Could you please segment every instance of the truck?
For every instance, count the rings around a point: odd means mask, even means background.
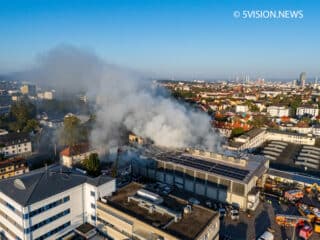
[[[311,226],[307,225],[306,225],[300,229],[299,233],[299,237],[305,240],[309,239],[313,233],[313,230]]]
[[[304,194],[302,190],[295,189],[293,190],[289,190],[284,193],[284,198],[289,201],[294,202],[292,201],[296,201],[304,197]]]

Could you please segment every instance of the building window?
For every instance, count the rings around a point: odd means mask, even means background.
[[[6,202],[6,206],[13,211],[15,211],[15,209],[10,203]]]
[[[35,210],[31,211],[30,213],[24,214],[24,219],[27,219],[37,215],[48,210],[60,205],[64,203],[69,201],[70,199],[70,197],[68,196],[64,198],[51,203]]]
[[[69,226],[70,226],[71,222],[70,221],[54,229],[39,237],[34,240],[42,240],[46,239],[55,234],[61,231]]]
[[[95,193],[96,192],[92,191],[90,193],[91,196],[95,197]]]
[[[91,215],[91,220],[94,221],[96,220],[96,216],[95,215]]]
[[[70,213],[70,209],[68,209],[55,215],[36,224],[29,228],[24,230],[25,233],[28,234],[31,232],[32,232],[58,219],[64,216],[69,214]]]

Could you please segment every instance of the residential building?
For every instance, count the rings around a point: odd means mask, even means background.
[[[249,109],[247,105],[236,105],[236,107],[235,112],[238,113],[246,113],[250,110]]]
[[[270,162],[262,156],[254,156],[250,154],[246,154],[231,156],[223,155],[215,153],[189,149],[188,153],[176,151],[173,152],[162,150],[156,154],[148,152],[143,154],[140,161],[133,161],[133,171],[136,175],[154,179],[159,182],[165,183],[170,185],[174,185],[184,190],[204,196],[208,198],[232,204],[236,204],[243,209],[251,208],[256,202],[251,205],[248,200],[248,195],[256,186],[257,182],[268,168]]]
[[[312,116],[313,117],[317,117],[319,114],[319,109],[318,107],[314,107],[310,106],[311,107],[298,107],[296,111],[296,115],[299,117],[306,115]]]
[[[15,176],[23,174],[29,172],[29,169],[27,164],[26,159],[22,158],[12,158],[8,159],[0,160],[0,180],[6,178]]]
[[[169,196],[161,197],[156,193],[144,188],[144,186],[133,182],[120,189],[110,197],[100,199],[97,204],[97,229],[108,238],[116,240],[131,239],[143,240],[147,239],[186,240],[218,240],[220,227],[219,218],[219,214],[211,210],[196,204],[191,205],[185,200],[172,194]]]
[[[35,85],[25,84],[23,85],[22,85],[20,89],[21,93],[25,95],[36,96],[36,87]]]
[[[90,149],[90,147],[88,143],[80,143],[82,144],[78,144],[66,148],[60,152],[60,163],[65,166],[70,168],[75,165],[80,163],[85,159],[89,157],[91,153],[97,153],[97,151],[93,149]]]
[[[100,176],[96,178],[91,178],[81,174],[59,166],[53,166],[47,169],[39,169],[20,176],[7,179],[0,181],[0,232],[2,239],[17,240],[15,239],[29,240],[58,239],[68,234],[82,224],[87,222],[95,226],[96,220],[97,199],[110,195],[115,191],[115,179],[104,176]]]
[[[52,100],[54,99],[54,95],[53,91],[47,91],[43,92],[39,92],[37,95],[38,98],[41,99],[48,100]]]
[[[9,157],[17,155],[21,155],[30,154],[32,151],[32,145],[29,133],[7,133],[9,134],[0,135],[0,153],[4,154],[5,157]]]
[[[266,135],[266,130],[262,129],[253,129],[249,131],[238,137],[234,138],[234,140],[230,142],[228,148],[231,150],[249,150],[253,149],[262,145],[266,140],[265,133]]]
[[[268,112],[271,117],[278,117],[289,116],[290,114],[289,108],[282,106],[270,106],[268,107],[267,108],[267,114]]]

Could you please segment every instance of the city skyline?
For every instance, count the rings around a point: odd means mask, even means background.
[[[59,45],[66,44],[90,50],[109,62],[140,71],[153,78],[183,78],[187,77],[191,79],[218,78],[230,79],[239,76],[249,75],[253,78],[262,77],[267,79],[274,78],[298,79],[300,72],[306,72],[309,80],[320,75],[319,55],[320,50],[317,46],[320,36],[316,31],[319,20],[316,9],[319,4],[311,1],[307,7],[303,1],[256,1],[237,2],[233,1],[220,2],[216,1],[92,1],[79,1],[75,4],[68,1],[3,1],[0,16],[1,45],[0,70],[1,74],[24,70],[33,67],[38,56]],[[238,19],[233,16],[233,11],[258,10],[303,10],[303,19]]]

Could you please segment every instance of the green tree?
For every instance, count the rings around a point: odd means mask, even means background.
[[[34,104],[27,100],[23,100],[15,103],[11,106],[9,121],[9,126],[10,130],[15,131],[22,131],[26,126],[29,120],[31,120],[35,118],[36,114],[36,108]]]
[[[80,131],[79,133],[80,125],[80,120],[75,116],[69,116],[64,118],[64,125],[63,130],[61,134],[60,138],[62,145],[74,146],[76,144],[80,141]]]
[[[249,106],[250,111],[253,112],[259,112],[260,110],[258,106],[254,104],[250,105],[252,106]]]
[[[28,120],[25,127],[23,128],[23,132],[30,132],[35,130],[39,128],[39,124],[37,120],[33,119],[29,120]]]
[[[254,116],[252,121],[250,122],[254,128],[260,128],[265,126],[269,122],[267,117],[264,115],[256,115],[258,116]]]
[[[100,161],[97,153],[91,153],[89,156],[89,158],[86,158],[83,163],[84,167],[85,167],[89,174],[98,175],[100,171]]]
[[[239,127],[240,128],[234,128],[231,133],[231,137],[236,137],[241,135],[245,132],[243,128]]]

